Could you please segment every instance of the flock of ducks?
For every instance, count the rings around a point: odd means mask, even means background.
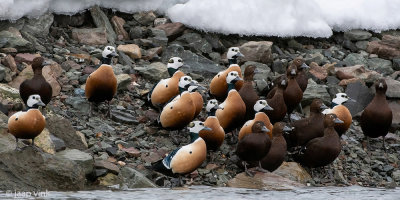
[[[168,61],[167,68],[170,78],[160,80],[147,95],[147,100],[152,106],[160,111],[159,124],[166,130],[180,130],[186,127],[189,129],[190,143],[173,151],[161,160],[152,164],[152,169],[169,176],[178,176],[193,172],[206,160],[207,151],[216,152],[223,143],[227,133],[231,133],[233,140],[236,144],[236,153],[243,162],[247,175],[253,175],[248,169],[247,165],[257,166],[258,171],[274,171],[282,164],[288,152],[294,154],[294,159],[307,167],[318,167],[327,165],[336,159],[341,150],[340,136],[348,130],[352,122],[352,117],[348,109],[342,104],[348,101],[354,101],[344,93],[338,93],[332,101],[332,107],[328,108],[320,99],[314,99],[310,106],[310,116],[296,121],[290,120],[290,114],[299,106],[307,87],[308,79],[306,72],[307,66],[302,58],[296,58],[288,67],[285,75],[280,76],[270,84],[271,88],[268,93],[262,94],[266,99],[261,98],[253,87],[253,77],[258,71],[255,66],[246,66],[243,77],[237,59],[243,56],[238,47],[230,47],[227,56],[229,63],[229,67],[215,75],[208,88],[209,97],[205,106],[207,117],[204,122],[195,119],[203,109],[203,96],[197,91],[206,89],[179,69],[185,64],[180,57],[173,57]],[[32,79],[24,81],[20,86],[20,95],[27,107],[27,111],[20,111],[10,117],[8,123],[9,132],[19,139],[33,139],[41,133],[45,126],[46,121],[39,108],[49,103],[52,95],[52,90],[50,84],[46,82],[42,74],[42,68],[49,64],[41,57],[33,59],[32,68],[35,74]],[[117,91],[117,81],[111,65],[111,59],[117,55],[114,47],[106,46],[102,54],[102,64],[86,79],[85,94],[89,102],[97,103],[106,102],[110,108],[110,103]],[[387,135],[392,121],[392,113],[387,103],[385,93],[388,87],[383,79],[378,79],[375,84],[376,93],[374,98],[361,114],[361,126],[365,136],[375,138]]]

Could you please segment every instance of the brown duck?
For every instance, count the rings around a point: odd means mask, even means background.
[[[292,65],[288,67],[287,73],[288,81],[288,85],[285,90],[283,94],[286,106],[287,106],[287,112],[289,116],[293,111],[299,104],[301,101],[303,97],[303,93],[299,85],[296,80],[297,74],[297,68]]]
[[[210,86],[210,94],[220,101],[224,101],[227,96],[228,92],[228,85],[226,81],[226,78],[229,73],[234,71],[238,73],[240,78],[242,78],[241,69],[238,64],[231,64],[228,69],[225,70],[220,72],[216,75],[214,77],[211,81]],[[243,84],[243,80],[240,80],[235,83],[235,88],[236,90],[240,90]]]
[[[264,111],[273,110],[268,104],[266,100],[259,100],[255,103],[254,108],[255,112],[257,112],[252,120],[248,120],[242,127],[239,132],[238,140],[239,139],[240,140],[241,139],[252,132],[252,128],[253,124],[257,121],[261,121],[264,122],[264,123],[269,130],[272,130],[273,126],[270,121],[269,117],[264,113]],[[272,138],[272,134],[273,133],[269,132],[268,133],[271,139]]]
[[[279,83],[276,91],[272,98],[268,99],[267,98],[268,105],[272,107],[274,109],[270,111],[265,111],[265,112],[269,117],[272,123],[275,123],[283,120],[286,114],[287,110],[286,104],[285,103],[283,94],[287,86],[287,82],[288,82],[286,77],[282,77],[282,79]]]
[[[210,100],[209,100],[206,106],[206,110],[208,114],[208,116],[204,123],[205,126],[210,128],[212,130],[204,130],[200,131],[200,137],[202,137],[206,143],[207,147],[207,150],[214,151],[216,151],[223,143],[225,136],[225,132],[223,128],[221,126],[218,119],[215,115],[216,110],[220,108],[216,99],[212,99]]]
[[[341,144],[340,139],[337,133],[334,128],[335,123],[342,123],[344,122],[337,118],[335,114],[327,114],[324,119],[324,123],[325,127],[323,137],[318,137],[311,140],[302,148],[296,158],[303,165],[309,167],[318,167],[325,166],[329,164],[335,160],[338,156],[341,150]]]
[[[242,87],[239,91],[239,93],[242,99],[246,106],[246,110],[245,121],[249,120],[253,118],[255,113],[254,108],[253,108],[255,104],[259,99],[259,97],[253,86],[253,78],[255,73],[257,73],[257,70],[255,66],[250,65],[245,68],[244,75],[244,83]]]
[[[20,95],[25,104],[27,105],[27,101],[30,95],[34,95],[35,94],[40,95],[43,102],[43,103],[47,105],[50,101],[52,96],[52,88],[50,84],[46,81],[42,74],[42,70],[44,66],[48,65],[50,64],[46,61],[45,61],[43,57],[38,57],[33,60],[32,67],[34,74],[33,78],[29,80],[24,80],[26,81],[22,82],[19,88]]]
[[[296,80],[299,86],[303,92],[307,89],[308,82],[308,78],[305,70],[309,68],[309,67],[304,61],[302,58],[295,58],[292,63],[292,65],[293,65],[297,68],[298,72],[296,78]]]
[[[370,137],[375,138],[382,136],[383,140],[383,146],[385,150],[385,137],[387,134],[392,123],[392,111],[389,106],[387,102],[385,94],[387,90],[387,85],[384,79],[380,79],[375,82],[375,89],[376,91],[375,96],[362,113],[361,118],[361,127],[363,132],[366,137]]]

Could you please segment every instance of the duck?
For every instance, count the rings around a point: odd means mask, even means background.
[[[305,62],[303,58],[298,57],[293,60],[292,65],[293,65],[297,68],[298,74],[297,72],[296,80],[298,84],[302,91],[303,92],[307,89],[308,83],[308,77],[305,70],[310,68]]]
[[[258,170],[263,172],[264,171],[261,166],[260,160],[267,155],[270,149],[271,145],[271,140],[268,134],[269,130],[262,121],[256,121],[252,127],[252,132],[239,140],[236,149],[236,153],[243,162],[245,169],[246,174],[250,176],[254,176],[247,170],[247,162],[258,162],[259,166]]]
[[[211,151],[215,151],[219,149],[219,147],[223,144],[225,136],[225,132],[223,128],[221,126],[217,117],[215,116],[217,109],[221,109],[220,108],[216,99],[212,99],[207,102],[206,108],[205,108],[208,115],[208,116],[204,123],[205,126],[211,128],[211,130],[204,130],[200,131],[199,136],[203,138],[205,141],[207,146],[207,150]]]
[[[289,123],[295,129],[289,134],[285,134],[285,138],[287,142],[288,147],[293,147],[302,146],[306,144],[306,143],[314,138],[318,137],[322,137],[324,133],[324,114],[321,112],[328,108],[321,99],[314,99],[310,106],[310,117],[302,119]]]
[[[32,139],[32,146],[34,146],[34,138],[38,136],[42,132],[46,125],[46,121],[44,117],[38,108],[46,104],[41,100],[41,96],[38,94],[34,94],[29,96],[27,101],[28,111],[20,111],[14,114],[9,118],[8,123],[8,129],[11,134],[16,138],[16,142],[18,143],[18,139]]]
[[[241,79],[242,78],[241,69],[239,65],[237,63],[237,57],[244,56],[240,52],[238,47],[230,47],[228,51],[227,56],[230,63],[228,68],[226,70],[222,71],[221,71],[214,76],[210,83],[209,90],[210,95],[214,97],[218,100],[220,101],[224,101],[227,95],[228,86],[225,79],[228,73],[229,73],[233,71],[239,72],[238,73]],[[239,91],[241,88],[243,84],[243,80],[240,80],[235,83],[235,89]]]
[[[192,83],[189,87],[188,90],[190,93],[194,102],[196,108],[195,117],[199,115],[203,108],[204,100],[202,96],[198,91],[199,88],[202,88],[197,81],[193,80],[192,79]]]
[[[43,67],[51,64],[47,61],[45,61],[43,57],[37,57],[33,59],[32,68],[34,74],[32,79],[26,80],[21,83],[19,87],[19,92],[22,99],[26,106],[28,100],[31,95],[37,94],[41,96],[42,102],[46,105],[51,101],[52,95],[52,88],[50,84],[46,81],[42,74],[42,71]]]
[[[224,102],[220,105],[221,109],[216,110],[216,115],[221,125],[227,133],[237,128],[243,120],[246,112],[246,106],[239,94],[235,88],[235,82],[242,80],[239,75],[237,71],[232,71],[227,74],[226,78],[226,82],[228,85],[228,93],[227,97]]]
[[[152,164],[152,169],[163,174],[168,176],[175,177],[183,175],[188,174],[194,171],[203,163],[206,158],[207,151],[207,147],[205,142],[202,137],[199,137],[199,132],[203,130],[209,131],[211,129],[205,126],[203,122],[199,121],[194,121],[188,124],[188,128],[190,133],[191,140],[190,144],[185,145],[176,149],[170,153],[164,158]]]
[[[258,72],[257,71],[256,67],[252,65],[250,65],[245,68],[244,73],[244,83],[242,87],[238,92],[244,102],[246,106],[246,111],[245,120],[249,120],[253,118],[255,113],[254,108],[253,108],[259,97],[253,86],[253,80],[254,74]]]
[[[375,85],[375,90],[376,92],[374,97],[372,100],[363,111],[361,115],[360,124],[364,135],[369,141],[369,137],[374,138],[382,136],[383,140],[383,147],[386,151],[385,144],[385,138],[391,126],[393,116],[392,111],[387,102],[386,97],[387,85],[385,80],[382,78],[376,81],[374,85]]]
[[[297,69],[295,66],[291,65],[287,70],[288,84],[283,94],[286,106],[287,106],[287,112],[290,120],[290,115],[293,111],[299,104],[301,101],[303,97],[303,93],[299,85],[296,80],[297,74]]]
[[[168,101],[180,93],[179,90],[178,84],[181,77],[186,76],[183,72],[179,70],[184,64],[181,58],[179,57],[174,57],[170,58],[167,65],[167,69],[170,76],[170,78],[160,80],[150,91],[147,95],[147,100],[155,107],[159,109],[163,107]]]
[[[285,103],[283,94],[287,86],[287,82],[288,82],[286,77],[282,77],[281,81],[278,84],[277,89],[272,98],[270,98],[266,100],[269,106],[273,108],[274,109],[269,111],[265,111],[265,112],[269,117],[272,123],[275,123],[283,120],[285,116],[287,111],[287,107]]]
[[[102,59],[99,61],[102,63],[98,66],[102,66],[100,65],[102,64],[111,65],[112,63],[112,58],[114,57],[118,57],[118,54],[116,52],[115,47],[111,46],[106,46],[102,52]]]
[[[257,121],[262,121],[269,130],[271,130],[273,129],[273,125],[271,123],[269,117],[262,111],[274,110],[268,104],[266,100],[259,100],[254,104],[253,108],[256,113],[254,116],[254,119],[250,120],[247,121],[240,130],[239,133],[238,139],[240,140],[241,139],[252,132],[252,128],[253,124]],[[272,137],[272,132],[268,132],[270,137],[271,139]]]
[[[334,125],[338,123],[344,123],[334,114],[327,114],[324,118],[324,127],[325,125],[324,133],[322,137],[318,137],[311,140],[304,146],[300,150],[296,155],[295,158],[297,160],[304,166],[312,168],[325,166],[333,162],[339,155],[342,148],[339,136],[335,130]]]
[[[342,104],[348,101],[356,102],[355,100],[350,98],[346,93],[337,93],[332,101],[331,105],[331,109],[325,109],[322,114],[327,114],[331,113],[336,114],[337,117],[345,123],[341,124],[335,124],[335,129],[339,135],[340,136],[344,134],[349,128],[352,122],[352,116],[348,108]]]
[[[283,135],[286,133],[290,133],[292,131],[292,127],[291,127],[283,122],[276,122],[273,126],[272,133],[271,146],[269,151],[268,154],[261,159],[261,167],[271,172],[272,172],[279,168],[283,162],[287,153],[287,144],[285,139]]]

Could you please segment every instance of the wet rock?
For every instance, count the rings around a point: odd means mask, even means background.
[[[349,97],[357,101],[355,102],[351,102],[349,101],[344,103],[343,105],[347,107],[352,115],[353,116],[360,112],[369,104],[373,97],[374,96],[370,91],[367,86],[366,86],[362,83],[360,81],[356,81],[358,82],[351,83],[347,85],[345,92]]]
[[[267,173],[257,172],[254,177],[251,177],[247,176],[245,172],[239,174],[234,178],[228,181],[227,185],[230,187],[243,188],[253,189],[268,190],[292,190],[300,187],[304,187],[304,185],[300,183],[291,180],[275,174],[271,173]]]
[[[56,152],[55,145],[52,140],[49,132],[48,129],[45,128],[40,134],[39,136],[38,136],[34,139],[35,143],[35,145],[42,149],[45,152],[51,154],[55,154]]]
[[[107,41],[106,32],[104,28],[86,28],[78,29],[76,28],[72,30],[72,38],[82,44],[97,45],[103,45],[107,44]]]
[[[103,160],[95,160],[94,165],[96,169],[106,169],[110,172],[114,174],[119,174],[120,170],[118,166],[110,162]]]
[[[311,79],[309,79],[307,89],[303,92],[302,106],[308,105],[316,98],[320,98],[326,105],[330,105],[331,99],[329,94],[327,90],[327,86],[318,84]]]
[[[94,165],[93,157],[88,153],[75,149],[69,149],[59,152],[56,153],[56,157],[57,157],[63,160],[68,160],[76,162],[83,170],[85,173],[87,175],[92,173]]]
[[[65,102],[66,104],[70,105],[75,109],[83,113],[88,113],[90,109],[90,105],[88,101],[85,98],[81,97],[68,97]]]
[[[164,64],[160,62],[157,62],[153,63],[149,64],[151,65],[143,66],[138,66],[134,68],[139,74],[143,76],[143,77],[152,81],[158,81],[164,78],[168,78],[169,76],[167,70],[167,66]]]
[[[139,46],[135,44],[128,44],[124,45],[119,45],[117,48],[117,50],[123,52],[129,56],[133,59],[140,59],[142,57],[141,50]]]
[[[53,14],[49,13],[47,13],[35,18],[28,18],[25,22],[25,24],[21,31],[27,32],[31,34],[33,36],[42,38],[48,35],[49,33],[50,26],[51,26],[54,20],[54,18]]]
[[[313,62],[309,65],[310,67],[309,73],[311,74],[319,80],[326,80],[326,79],[328,75],[328,73],[326,69],[322,67],[320,67],[317,63]]]
[[[271,48],[273,44],[273,42],[267,41],[252,41],[245,43],[239,47],[241,52],[244,56],[244,58],[241,58],[241,61],[253,61],[263,63],[272,63],[273,60]]]
[[[273,173],[278,175],[289,179],[293,181],[299,182],[303,184],[307,184],[312,178],[308,172],[299,164],[295,162],[283,162],[281,166],[273,172]]]
[[[387,84],[388,88],[386,94],[387,97],[392,98],[400,98],[400,81],[394,80],[390,78],[387,77],[385,80]]]
[[[91,15],[95,24],[98,28],[105,28],[106,34],[107,32],[106,36],[109,43],[114,44],[116,39],[116,35],[109,20],[108,19],[107,15],[103,12],[99,6],[93,6],[90,10]]]
[[[365,57],[364,59],[364,56],[360,54],[354,53],[352,53],[348,55],[342,60],[348,65],[346,66],[362,65],[366,66],[367,65],[367,61]]]
[[[127,88],[130,84],[132,79],[130,75],[126,74],[120,74],[116,76],[117,79],[117,83],[118,87],[117,85],[118,90],[123,91],[121,90],[126,90]]]
[[[371,38],[372,34],[367,31],[359,30],[351,30],[349,31],[348,31],[344,33],[344,37],[352,41],[369,40],[367,39]]]
[[[176,56],[182,58],[185,64],[186,64],[190,67],[188,68],[182,68],[182,71],[199,74],[201,74],[205,77],[211,78],[212,77],[220,71],[224,70],[224,67],[220,66],[212,61],[200,55],[199,55],[187,50],[184,50],[184,47],[181,46],[176,44],[172,44],[174,45],[170,45],[163,51],[162,58],[162,62],[165,63],[172,57]]]
[[[154,183],[144,176],[143,174],[136,170],[132,168],[128,167],[123,167],[118,177],[121,181],[120,186],[120,188],[153,188],[157,187]]]
[[[88,146],[87,145],[85,137],[81,134],[77,133],[77,131],[72,126],[70,121],[60,116],[50,115],[52,116],[47,116],[46,121],[46,126],[50,132],[52,134],[57,137],[61,139],[65,142],[67,147],[73,149],[86,150]]]
[[[179,36],[179,35],[183,33],[183,32],[186,28],[182,23],[178,22],[174,23],[168,23],[156,26],[155,28],[158,29],[164,30],[168,38],[175,38]]]
[[[120,122],[126,124],[137,124],[139,123],[133,115],[128,112],[120,110],[112,110],[111,113],[111,118],[115,121]]]
[[[19,35],[8,31],[1,31],[0,34],[0,48],[14,48],[18,50],[18,52],[30,52],[34,50],[32,43],[26,40]]]
[[[86,181],[84,170],[78,164],[73,161],[60,159],[58,157],[45,153],[40,153],[31,146],[27,146],[21,150],[8,153],[1,153],[0,168],[0,190],[13,190],[17,188],[22,191],[28,191],[39,190],[45,188],[49,190],[82,190]]]
[[[392,64],[393,63],[389,60],[387,60],[379,58],[370,58],[372,59],[368,59],[368,68],[372,70],[376,71],[384,75],[388,75],[392,73],[393,73]]]
[[[125,21],[123,18],[116,16],[114,16],[111,18],[111,22],[116,32],[117,38],[119,40],[127,40],[129,39],[129,35],[123,27],[126,22]]]

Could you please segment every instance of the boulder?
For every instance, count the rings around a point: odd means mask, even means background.
[[[167,69],[167,67],[164,63],[158,62],[154,62],[156,63],[152,63],[146,66],[136,66],[134,69],[141,75],[145,78],[151,80],[149,81],[153,81],[157,82],[162,79],[168,78],[169,76]]]
[[[347,55],[343,60],[347,65],[347,66],[362,65],[366,66],[368,64],[367,59],[361,54],[355,53],[351,53]]]
[[[53,14],[49,13],[45,13],[47,14],[40,15],[39,17],[33,18],[27,18],[27,20],[25,20],[25,22],[24,26],[21,31],[26,32],[30,34],[35,37],[43,38],[47,36],[49,33],[50,28],[53,23],[54,19],[54,18]]]
[[[399,43],[400,39],[400,36],[398,36],[384,35],[381,41],[377,40],[376,41],[372,41],[368,43],[367,52],[372,54],[376,54],[380,57],[386,59],[392,59],[400,57],[400,47]]]
[[[30,52],[34,50],[32,43],[22,38],[20,34],[13,33],[8,31],[0,31],[0,48],[13,48],[17,49],[18,52]]]
[[[316,98],[320,98],[326,105],[330,105],[331,99],[331,98],[327,90],[327,86],[325,85],[320,85],[311,79],[309,79],[307,88],[304,92],[303,94],[303,98],[301,102],[302,106],[305,106],[311,104],[312,101]]]
[[[227,185],[228,187],[243,188],[251,189],[266,190],[293,190],[299,188],[306,186],[302,184],[272,173],[268,173],[256,172],[253,178],[249,176],[244,172],[239,174],[234,178],[228,181]]]
[[[335,68],[336,73],[339,71],[354,77],[367,83],[372,83],[376,80],[381,77],[381,75],[375,71],[367,69],[364,66],[360,65],[354,65],[356,66]]]
[[[83,190],[86,180],[84,171],[79,164],[73,161],[61,159],[53,155],[37,151],[34,147],[28,146],[21,150],[3,153],[0,154],[0,190],[8,190],[31,191],[44,189],[51,190]]]
[[[73,127],[68,119],[62,118],[64,117],[53,115],[51,115],[46,117],[46,126],[50,132],[50,133],[59,138],[63,140],[66,144],[67,148],[83,150],[86,150],[88,147],[86,140],[83,134],[79,134]]]
[[[106,45],[107,43],[106,30],[103,28],[84,28],[78,29],[76,28],[72,30],[72,38],[77,41],[81,44],[96,45]]]
[[[109,43],[114,44],[116,39],[116,33],[115,33],[109,20],[108,19],[107,15],[102,11],[100,7],[96,5],[97,6],[93,6],[90,10],[91,15],[93,19],[94,24],[99,28],[105,29],[107,39]]]
[[[15,61],[18,63],[22,63],[24,62],[28,64],[32,64],[33,61],[36,57],[40,57],[40,54],[23,53],[17,53],[15,57]]]
[[[4,120],[0,120],[0,153],[7,152],[11,152],[15,150],[16,146],[16,141],[14,136],[9,133],[8,132],[7,119],[9,117],[5,116],[1,111],[0,114]]]
[[[63,160],[67,160],[76,162],[83,170],[87,176],[88,175],[91,174],[93,170],[94,166],[94,161],[92,156],[88,153],[75,149],[66,149],[68,150],[61,151],[56,153],[56,157],[57,157]]]
[[[382,74],[383,75],[389,75],[393,73],[394,71],[392,68],[392,62],[389,60],[387,60],[379,58],[370,58],[372,59],[368,59],[368,68]]]
[[[390,109],[391,107],[393,117],[392,120],[392,128],[399,130],[400,126],[400,101],[398,100],[394,101],[388,101],[389,105]]]
[[[132,79],[130,75],[128,74],[120,74],[116,76],[117,80],[117,83],[118,87],[117,85],[118,90],[123,91],[121,90],[126,90],[127,88],[130,84]]]
[[[188,47],[191,51],[198,53],[208,53],[206,54],[212,53],[212,45],[204,38],[199,34],[197,33],[187,33],[176,39],[178,41],[184,42],[185,43],[184,47]]]
[[[175,38],[182,34],[185,29],[186,31],[186,28],[182,23],[178,22],[174,23],[167,23],[159,25],[154,28],[159,29],[160,29],[165,31],[167,37],[170,38]]]
[[[10,98],[16,100],[20,98],[19,91],[19,90],[12,87],[8,85],[0,83],[0,95],[4,97]]]
[[[352,115],[353,116],[360,112],[370,103],[374,96],[375,95],[371,93],[370,89],[361,82],[360,81],[356,81],[356,82],[348,84],[346,88],[345,93],[351,98],[357,101],[353,102],[349,101],[344,103],[343,105],[347,107]]]
[[[124,45],[119,45],[117,48],[117,50],[123,52],[129,56],[133,59],[140,59],[142,57],[141,50],[139,46],[135,44],[128,44]]]
[[[283,162],[281,166],[273,172],[273,173],[278,175],[289,179],[293,181],[299,182],[303,184],[306,184],[312,180],[312,178],[308,172],[298,163],[294,162]]]
[[[119,40],[129,40],[129,34],[127,32],[123,27],[126,22],[125,21],[123,18],[117,16],[113,16],[111,19],[111,22],[116,32],[117,38]]]
[[[373,35],[370,32],[362,30],[351,30],[346,32],[345,31],[344,36],[345,38],[351,40],[351,41],[355,41],[368,40]]]
[[[49,133],[48,129],[45,128],[34,140],[35,145],[42,149],[45,152],[51,154],[55,154],[56,152],[55,145],[52,140],[51,137],[50,133]]]
[[[271,48],[273,44],[273,42],[267,41],[248,41],[250,42],[245,43],[239,47],[240,51],[244,56],[244,58],[241,58],[241,61],[253,61],[267,64],[268,63],[272,63],[273,60]]]
[[[386,96],[390,98],[400,98],[400,81],[395,80],[391,78],[387,77],[385,80],[387,84],[388,88],[386,92]]]

